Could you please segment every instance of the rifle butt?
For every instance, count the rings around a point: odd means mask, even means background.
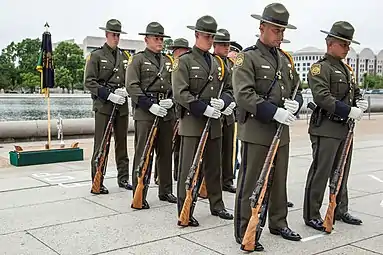
[[[179,218],[178,225],[183,226],[188,226],[189,224],[190,217],[190,213],[192,202],[192,195],[191,190],[187,190],[186,192],[186,196]]]
[[[99,194],[100,193],[101,185],[102,175],[101,171],[97,171],[94,178],[92,185],[91,191],[95,194]]]
[[[208,197],[207,192],[206,184],[205,179],[204,177],[200,187],[199,192],[199,197],[203,198],[207,198]]]
[[[334,215],[336,206],[336,199],[335,194],[331,194],[330,197],[330,201],[327,210],[325,218],[323,223],[324,231],[329,234],[331,233],[333,229],[333,225],[335,221]]]
[[[241,250],[251,252],[255,250],[257,237],[256,234],[257,225],[259,224],[258,212],[257,208],[252,208],[252,214],[247,227],[242,243],[240,248]]]
[[[131,206],[131,208],[138,209],[142,209],[143,197],[144,186],[143,183],[143,178],[141,177],[139,178],[138,179],[138,184],[135,190]]]

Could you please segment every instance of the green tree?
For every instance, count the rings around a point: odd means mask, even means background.
[[[2,49],[2,51],[0,57],[0,89],[2,88],[6,90],[6,89],[15,90],[17,87],[20,80],[19,75],[19,73],[15,65],[15,64],[17,57],[16,48],[16,44],[12,41],[6,48]]]
[[[31,93],[35,92],[36,91],[36,87],[41,86],[40,74],[33,72],[28,72],[26,73],[21,73],[22,85],[23,87],[27,87],[29,88]]]
[[[66,68],[62,66],[60,67],[55,69],[55,82],[56,86],[60,86],[64,90],[66,88],[68,93],[69,93],[70,85],[73,84],[73,78],[69,70]]]
[[[365,83],[367,83],[368,89],[378,89],[383,88],[383,77],[379,75],[366,75],[363,80],[363,85],[361,86],[365,87]]]
[[[83,50],[76,44],[68,42],[60,42],[57,46],[53,54],[54,63],[56,70],[60,70],[65,73],[64,77],[68,75],[72,78],[70,79],[59,79],[60,82],[66,81],[71,83],[69,84],[60,84],[60,86],[64,86],[66,88],[71,88],[73,94],[73,85],[78,83],[82,83],[83,79],[83,74],[85,62],[83,55]],[[70,72],[68,74],[64,70],[59,68],[64,68]]]
[[[173,45],[173,40],[170,38],[166,39],[165,39],[163,44],[163,48],[162,52],[165,53],[169,52],[168,51],[168,47],[172,45]]]
[[[41,40],[38,38],[34,39],[26,38],[16,45],[16,53],[18,65],[19,72],[22,73],[35,72],[36,70],[36,66],[38,59],[40,51],[41,45]]]

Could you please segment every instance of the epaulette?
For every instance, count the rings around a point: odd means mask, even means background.
[[[91,51],[91,53],[92,53],[99,50],[103,49],[103,46],[101,46]]]
[[[189,50],[185,52],[180,55],[179,57],[192,53],[192,50]]]
[[[245,52],[251,50],[256,50],[257,48],[257,46],[256,45],[252,45],[252,46],[246,48],[242,51]]]

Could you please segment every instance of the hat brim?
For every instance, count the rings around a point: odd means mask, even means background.
[[[259,20],[276,26],[285,28],[290,29],[298,29],[293,25],[289,24],[285,25],[283,25],[276,23],[266,20],[260,15],[255,14],[251,14],[251,17],[255,18],[253,19],[257,19]]]
[[[170,36],[162,34],[154,33],[138,33],[139,35],[150,36],[155,36],[167,38],[170,38]]]
[[[116,31],[110,30],[104,27],[99,27],[99,29],[104,30],[104,31],[118,34],[128,34],[126,32],[122,31]]]
[[[188,28],[195,31],[203,33],[208,34],[214,35],[225,36],[223,33],[218,32],[212,33],[214,32],[203,31],[198,29],[197,30],[195,26],[187,26],[187,28]]]
[[[183,48],[184,49],[189,49],[187,50],[193,49],[191,47],[179,46],[175,45],[175,47],[173,44],[172,46],[168,46],[167,49],[172,50]]]
[[[352,40],[345,38],[335,35],[330,32],[322,30],[320,30],[320,32],[330,35],[332,37],[345,41],[360,45],[360,43],[358,41]]]
[[[214,40],[214,43],[227,43],[231,44],[236,42],[237,41],[232,41],[218,40]]]

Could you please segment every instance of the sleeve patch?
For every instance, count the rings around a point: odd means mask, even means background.
[[[179,67],[179,58],[175,58],[173,64],[173,68],[172,66],[173,71],[177,71]]]
[[[238,53],[236,57],[235,64],[236,67],[239,67],[243,65],[244,59],[244,54],[242,53]]]
[[[313,76],[318,75],[320,74],[321,70],[321,65],[319,64],[313,64],[310,69],[310,71]]]

